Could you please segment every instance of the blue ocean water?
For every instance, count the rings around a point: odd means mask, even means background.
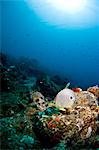
[[[1,5],[1,11],[2,17],[0,23],[1,30],[0,31],[1,34],[0,47],[1,50],[12,55],[16,57],[25,56],[31,58],[36,58],[40,62],[42,66],[48,70],[53,74],[58,74],[62,76],[60,77],[67,77],[70,81],[72,83],[78,86],[85,88],[90,86],[99,84],[99,25],[98,20],[99,20],[97,12],[96,13],[96,20],[94,24],[93,22],[93,25],[82,28],[76,27],[70,28],[66,26],[65,28],[60,28],[62,27],[52,24],[51,24],[38,15],[35,11],[35,9],[31,9],[29,6],[28,1],[20,0],[2,0],[0,1]],[[48,12],[44,12],[45,14]],[[59,17],[61,18],[60,14]]]

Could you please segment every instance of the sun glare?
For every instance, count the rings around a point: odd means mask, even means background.
[[[73,27],[74,28],[83,27],[87,27],[95,25],[98,23],[99,25],[98,13],[99,15],[99,1],[97,0],[26,0],[30,7],[31,8],[32,8],[41,19],[42,21],[48,23],[46,24],[51,24],[61,28],[67,27],[69,28]]]
[[[63,11],[61,12],[66,12],[72,14],[74,14],[78,12],[83,10],[86,6],[88,1],[84,0],[49,0],[49,2],[48,0],[49,4],[53,5],[51,6],[57,9],[58,10]]]

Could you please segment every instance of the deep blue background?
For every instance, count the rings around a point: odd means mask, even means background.
[[[99,84],[99,26],[95,25],[89,28],[75,29],[67,29],[69,28],[60,29],[45,23],[33,12],[23,0],[7,0],[1,1],[3,0],[0,1],[1,5],[1,15],[0,20],[1,18],[0,25],[1,29],[0,31],[1,35],[0,46],[1,50],[6,52],[16,57],[23,56],[34,58],[35,58],[40,61],[41,64],[51,72],[54,74],[59,74],[70,79],[70,82],[75,83],[75,85],[83,87]]]

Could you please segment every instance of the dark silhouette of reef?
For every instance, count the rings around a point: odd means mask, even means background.
[[[66,86],[67,82],[63,81],[60,77],[57,76],[51,77],[45,74],[42,74],[42,75],[38,77],[35,88],[38,92],[39,90],[44,96],[45,94],[45,96],[50,98],[50,97],[54,98],[57,93]]]

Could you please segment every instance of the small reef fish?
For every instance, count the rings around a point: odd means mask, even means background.
[[[74,103],[76,98],[75,97],[75,93],[71,90],[67,88],[66,88],[62,90],[56,95],[55,100],[55,102],[56,106],[64,108],[71,108],[72,107]]]

